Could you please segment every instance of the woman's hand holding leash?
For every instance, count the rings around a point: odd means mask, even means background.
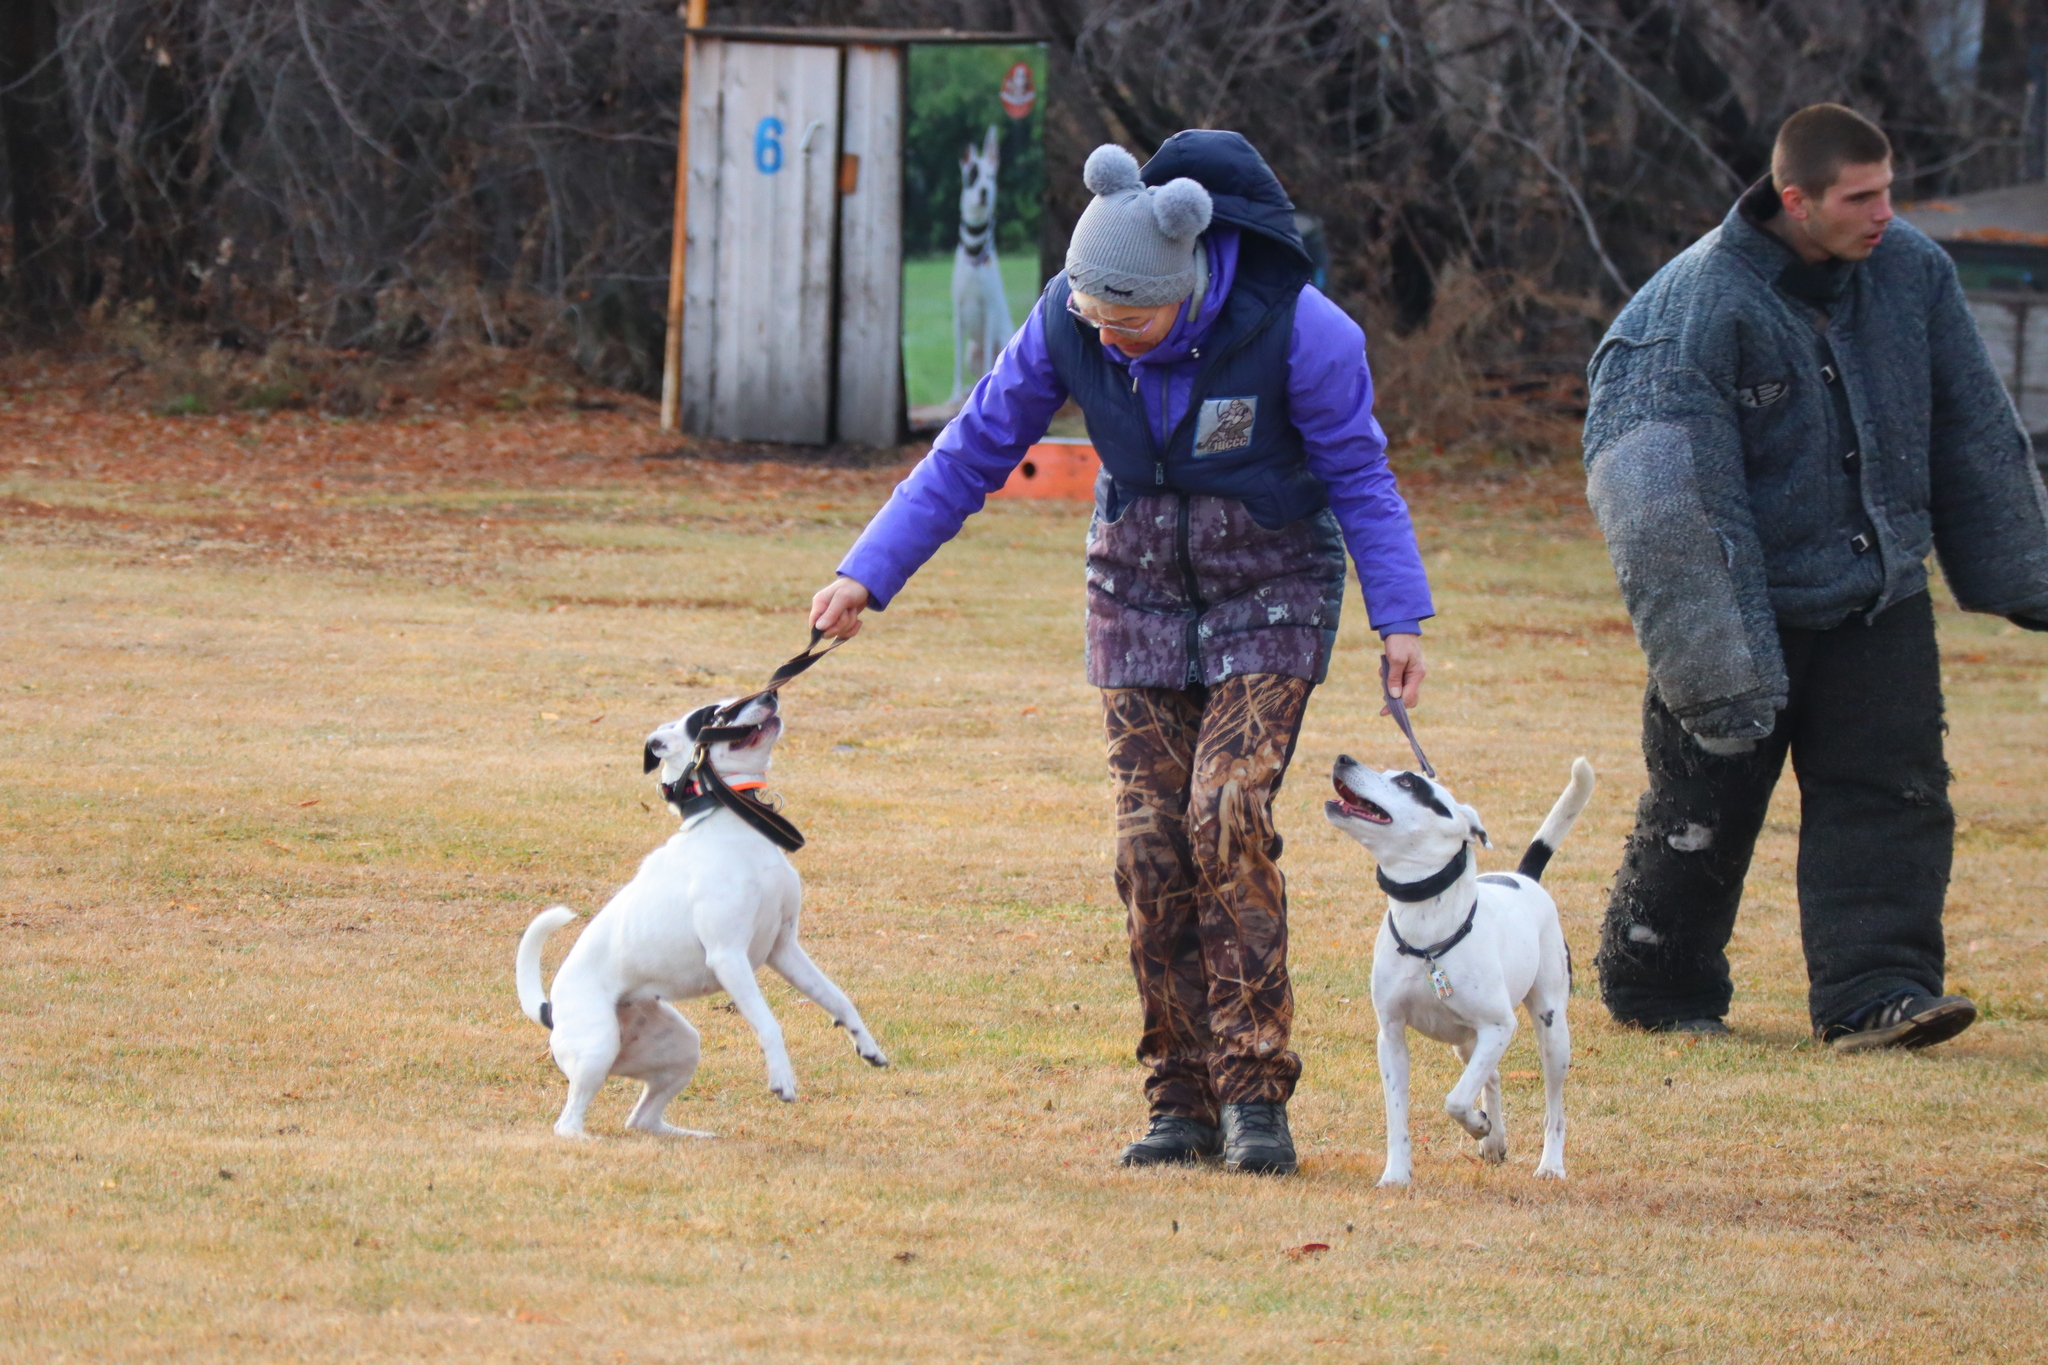
[[[841,640],[852,639],[861,628],[860,614],[870,602],[868,589],[853,579],[841,576],[814,594],[808,621],[812,628]]]
[[[1386,662],[1386,692],[1400,698],[1407,708],[1418,706],[1422,682],[1426,673],[1423,659],[1421,637],[1414,634],[1393,634],[1384,638],[1383,645]],[[1380,714],[1390,714],[1390,709],[1384,706]]]

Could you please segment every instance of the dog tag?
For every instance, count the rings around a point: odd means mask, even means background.
[[[1447,999],[1452,996],[1453,990],[1448,978],[1437,963],[1433,962],[1430,965],[1430,979],[1435,992],[1439,999]]]

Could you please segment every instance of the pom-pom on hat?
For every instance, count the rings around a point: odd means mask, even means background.
[[[1137,160],[1121,146],[1106,143],[1090,154],[1084,167],[1083,183],[1095,196],[1075,226],[1065,262],[1071,288],[1113,304],[1151,306],[1177,303],[1189,297],[1195,286],[1195,241],[1209,225],[1213,211],[1209,192],[1193,179],[1179,178],[1159,187],[1145,187]]]

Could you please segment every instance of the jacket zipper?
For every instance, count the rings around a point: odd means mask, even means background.
[[[1201,663],[1200,620],[1206,609],[1206,603],[1200,593],[1192,562],[1190,540],[1190,495],[1184,491],[1177,494],[1176,555],[1190,612],[1185,627],[1185,644],[1188,659],[1185,686],[1190,691],[1201,683],[1203,675]]]
[[[1162,453],[1155,444],[1155,485],[1163,486],[1165,482],[1165,472]],[[1132,379],[1132,394],[1139,397],[1139,407],[1141,420],[1143,420],[1142,396],[1139,389],[1140,377],[1134,365],[1129,367]],[[1162,422],[1164,408],[1162,403]]]
[[[1164,431],[1168,413],[1168,402],[1170,395],[1170,371],[1161,374],[1160,413],[1160,430]],[[1165,483],[1165,474],[1162,449],[1156,453],[1155,466],[1155,482],[1161,486]]]

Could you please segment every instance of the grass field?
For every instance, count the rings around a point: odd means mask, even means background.
[[[707,1143],[619,1136],[634,1090],[615,1081],[592,1112],[593,1144],[551,1137],[563,1083],[512,998],[512,947],[531,915],[558,899],[589,913],[673,827],[638,764],[644,731],[706,699],[747,689],[802,642],[798,613],[894,474],[682,460],[638,413],[433,414],[382,423],[121,416],[19,391],[0,404],[0,946],[6,1358],[27,1361],[933,1362],[2038,1361],[2048,1318],[2048,972],[2042,967],[2048,717],[2040,638],[1941,610],[1961,839],[1950,916],[1953,982],[1988,1007],[1983,1024],[1933,1053],[1838,1059],[1807,1040],[1791,878],[1795,797],[1773,811],[1735,942],[1734,1038],[1690,1047],[1612,1028],[1588,989],[1600,905],[1638,789],[1639,658],[1569,468],[1494,481],[1408,479],[1440,607],[1421,727],[1433,760],[1509,851],[1521,845],[1583,752],[1602,785],[1550,874],[1580,970],[1567,1183],[1535,1182],[1539,1092],[1526,1036],[1507,1058],[1509,1165],[1483,1168],[1437,1106],[1455,1071],[1440,1049],[1417,1052],[1417,1182],[1404,1194],[1375,1191],[1383,1129],[1366,983],[1379,906],[1368,861],[1319,816],[1334,753],[1402,760],[1396,731],[1373,713],[1373,646],[1355,601],[1283,799],[1304,1083],[1291,1112],[1305,1164],[1287,1181],[1110,1166],[1142,1119],[1133,1002],[1110,885],[1097,701],[1080,676],[1080,509],[1019,503],[990,509],[858,640],[789,688],[775,783],[808,836],[806,942],[863,1009],[895,1065],[870,1071],[817,1011],[771,983],[803,1095],[774,1102],[751,1034],[716,998],[683,1006],[706,1036],[705,1064],[671,1119],[723,1135]]]
[[[909,406],[920,407],[944,402],[950,394],[953,370],[951,285],[953,258],[950,254],[905,260],[903,288],[905,387]],[[999,252],[998,260],[1014,325],[1021,326],[1038,296],[1040,285],[1036,255]]]

